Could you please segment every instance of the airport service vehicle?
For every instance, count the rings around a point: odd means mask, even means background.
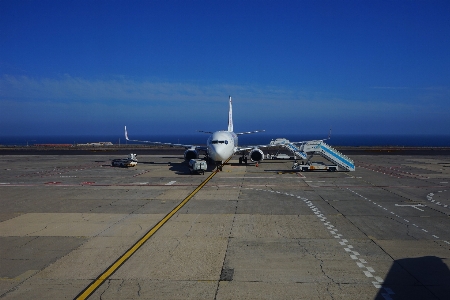
[[[114,167],[133,167],[137,165],[137,155],[132,153],[131,153],[126,157],[128,158],[118,159],[114,159],[111,161],[111,165]]]
[[[292,169],[295,170],[301,171],[303,172],[317,170],[336,171],[337,171],[338,168],[337,165],[326,165],[322,162],[313,162],[306,164],[299,164],[297,161],[293,163]]]
[[[271,155],[271,159],[275,160],[278,159],[294,159],[294,157],[292,157],[286,154],[277,154],[272,156]]]
[[[195,173],[200,174],[204,174],[206,169],[207,169],[207,164],[205,160],[199,159],[191,159],[189,162],[189,166],[190,172],[191,174]]]

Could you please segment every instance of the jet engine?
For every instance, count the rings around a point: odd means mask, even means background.
[[[184,156],[185,160],[189,161],[189,160],[193,159],[197,159],[199,157],[199,153],[194,149],[189,149],[184,152]]]
[[[264,159],[264,155],[263,151],[257,148],[250,150],[249,156],[252,162],[259,162],[263,160]]]

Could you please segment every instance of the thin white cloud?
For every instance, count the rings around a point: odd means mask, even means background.
[[[16,77],[8,75],[4,75],[0,80],[0,87],[2,91],[2,98],[15,99],[19,101],[32,99],[66,101],[151,101],[155,100],[160,101],[221,101],[230,94],[238,95],[241,97],[255,97],[279,95],[284,92],[279,89],[267,88],[263,90],[255,87],[224,84],[207,85],[194,83],[182,83],[139,81],[128,79],[90,80],[73,77],[67,75],[61,78],[55,79],[48,78],[36,79],[25,76]]]
[[[60,78],[45,78],[39,79],[22,76],[3,75],[0,79],[0,123],[6,128],[28,123],[31,129],[48,123],[55,128],[66,124],[113,124],[119,128],[124,124],[140,123],[144,127],[149,124],[161,124],[170,118],[170,123],[176,123],[178,127],[184,129],[206,123],[214,127],[226,123],[226,102],[229,94],[235,97],[235,125],[250,130],[257,128],[284,130],[307,131],[315,130],[335,124],[360,124],[354,130],[361,130],[363,123],[382,125],[393,121],[414,124],[420,121],[433,130],[445,127],[441,123],[448,119],[448,100],[449,90],[445,88],[422,89],[420,93],[414,92],[415,97],[414,101],[408,101],[403,92],[400,100],[383,93],[382,97],[362,94],[347,98],[331,93],[291,89],[275,86],[242,85],[224,84],[207,84],[196,82],[161,82],[146,80],[139,81],[125,78],[101,79],[90,80],[67,75]],[[199,119],[191,116],[200,115]]]
[[[105,105],[130,104],[134,102],[152,106],[160,106],[172,102],[187,103],[191,106],[198,106],[194,103],[224,103],[229,95],[236,96],[240,104],[245,103],[250,110],[258,110],[258,114],[267,117],[272,116],[275,110],[289,116],[294,116],[301,113],[320,113],[324,116],[331,116],[339,114],[345,117],[351,117],[356,114],[361,115],[384,113],[389,114],[408,111],[423,110],[423,104],[415,101],[396,101],[391,98],[376,99],[368,100],[366,96],[360,100],[347,99],[328,93],[295,90],[274,86],[237,85],[227,84],[205,84],[194,82],[159,82],[147,80],[139,81],[125,78],[101,79],[90,80],[66,75],[60,78],[46,78],[38,79],[22,76],[3,75],[0,79],[1,101],[28,102],[40,102],[47,101],[61,103],[100,103]],[[409,89],[406,87],[373,87],[377,89]],[[429,95],[438,90],[448,94],[448,89],[433,89],[429,91]]]

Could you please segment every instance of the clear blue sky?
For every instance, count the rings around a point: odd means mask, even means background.
[[[226,129],[229,94],[233,97],[234,122],[235,132],[264,129],[269,133],[327,133],[330,127],[338,134],[450,134],[450,1],[378,1],[262,1],[50,1],[0,0],[0,135],[121,134],[125,124],[136,134],[179,133],[193,134],[197,130]]]

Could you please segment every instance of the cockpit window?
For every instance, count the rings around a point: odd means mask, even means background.
[[[214,140],[213,139],[212,144],[228,144],[228,141],[227,140],[223,141],[224,140],[218,141],[219,140]]]

